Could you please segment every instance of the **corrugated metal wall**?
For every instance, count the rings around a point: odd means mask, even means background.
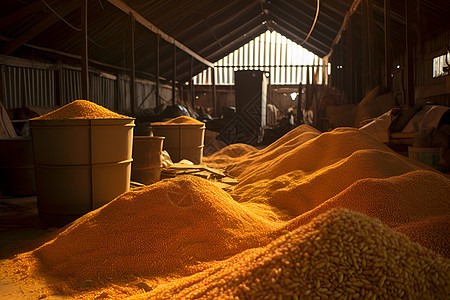
[[[55,106],[55,75],[53,70],[37,69],[1,65],[2,81],[2,88],[4,104],[5,108],[15,108],[27,105],[32,106]]]
[[[63,105],[68,103],[73,100],[82,99],[81,82],[81,72],[76,70],[66,69],[63,68],[61,74],[61,104]]]
[[[25,106],[35,106],[52,107],[57,106],[56,76],[60,76],[61,85],[60,90],[61,106],[75,100],[82,98],[81,85],[81,72],[77,69],[48,64],[45,68],[22,67],[18,66],[0,65],[2,78],[2,98],[7,109],[18,108]],[[130,93],[129,80],[125,77],[110,75],[112,74],[90,72],[89,76],[90,82],[90,100],[111,110],[115,110],[115,101],[118,101],[118,107],[119,111],[130,111]],[[145,109],[156,107],[155,92],[155,86],[154,82],[138,79],[136,82],[136,104],[139,109]],[[172,93],[171,87],[166,85],[160,85],[160,97],[163,103],[170,105],[171,101]],[[179,94],[177,89],[176,97],[179,99]],[[29,61],[28,63],[31,67],[33,63]],[[55,70],[60,70],[59,75]]]
[[[114,109],[115,99],[116,95],[115,84],[115,80],[106,77],[101,75],[91,73],[89,77],[90,77],[90,97],[92,101],[101,105],[109,108]]]

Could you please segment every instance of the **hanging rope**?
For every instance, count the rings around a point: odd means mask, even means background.
[[[48,7],[48,9],[52,12],[61,20],[74,30],[80,32],[81,32],[81,29],[74,26],[70,23],[53,9],[45,0],[44,0],[41,1]],[[91,38],[88,36],[89,41],[90,41],[94,44],[100,48],[106,48],[96,42]]]
[[[81,31],[81,29],[79,28],[77,28],[71,24],[55,11],[45,0],[42,0],[42,2],[46,5],[49,10],[53,12],[56,16],[70,27],[75,30],[77,31]]]
[[[317,4],[315,17],[311,28],[309,32],[304,41],[299,44],[299,45],[303,45],[309,38],[311,34],[314,29],[318,18],[320,7],[320,0],[317,0]]]

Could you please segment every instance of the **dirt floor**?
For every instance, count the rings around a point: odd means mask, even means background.
[[[7,265],[10,259],[16,254],[32,250],[44,242],[47,236],[49,239],[56,230],[55,228],[45,229],[41,228],[39,221],[36,196],[22,198],[4,197],[0,198],[0,274],[0,299],[39,299],[44,295],[39,291],[45,286],[37,283],[29,285],[24,285],[13,279],[14,275],[7,271]],[[59,299],[57,297],[47,298],[48,299]]]
[[[204,298],[217,299],[217,294],[247,299],[260,290],[259,296],[286,292],[300,297],[309,295],[324,299],[335,283],[341,291],[339,295],[350,299],[359,290],[357,298],[374,290],[378,298],[446,299],[449,292],[449,193],[450,182],[447,176],[427,166],[400,155],[361,131],[345,128],[323,134],[305,126],[295,129],[262,150],[244,145],[231,145],[203,160],[204,164],[216,168],[226,167],[226,173],[239,181],[229,193],[213,182],[196,176],[184,175],[131,190],[100,208],[81,217],[65,229],[40,228],[36,197],[14,198],[0,198],[0,299],[145,299]],[[313,230],[310,224],[324,225],[330,216],[337,216],[339,220],[366,220],[369,228],[378,228],[375,233],[362,234],[359,228],[345,225],[339,231],[323,236],[327,231]],[[345,242],[348,247],[321,247],[316,250],[305,247],[303,243],[314,245],[320,240]],[[297,253],[295,265],[276,253]],[[280,248],[293,232],[300,233],[295,240]],[[288,274],[298,274],[299,283],[294,286]],[[270,269],[256,268],[267,264]],[[352,288],[345,289],[350,281]]]

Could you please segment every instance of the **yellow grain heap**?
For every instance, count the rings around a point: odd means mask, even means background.
[[[202,163],[215,168],[223,168],[238,161],[240,161],[246,158],[253,153],[259,151],[254,147],[250,145],[239,143],[235,144],[232,144],[225,147],[210,156],[202,158]]]
[[[41,274],[78,280],[113,277],[130,274],[162,276],[176,271],[190,273],[189,268],[194,267],[200,262],[223,259],[249,248],[265,244],[270,241],[268,237],[279,225],[270,219],[271,215],[259,210],[256,205],[237,203],[225,192],[209,181],[193,176],[188,176],[164,181],[127,192],[106,205],[80,218],[54,239],[32,252],[31,259],[37,259]]]
[[[406,234],[411,240],[417,242],[426,247],[450,259],[450,248],[447,246],[450,245],[450,214],[422,219],[418,221],[409,223],[395,228],[395,231]]]
[[[294,228],[310,221],[319,214],[336,207],[343,207],[380,219],[387,225],[393,228],[412,222],[423,221],[419,224],[426,224],[426,219],[449,214],[450,200],[450,180],[438,172],[418,162],[397,154],[369,135],[357,129],[341,128],[320,135],[308,126],[304,125],[296,128],[266,148],[252,153],[234,161],[228,168],[229,172],[238,176],[240,182],[231,194],[234,199],[242,203],[255,203],[272,210],[282,218],[291,222]],[[425,237],[437,235],[444,236],[448,231],[448,226],[434,227],[423,227],[420,234],[415,234],[415,240],[426,246],[430,244]],[[432,248],[447,257],[450,247],[449,239],[436,239]],[[405,231],[407,235],[413,236],[413,231]],[[216,155],[215,160],[219,160],[224,156]]]
[[[220,167],[224,167],[228,166],[227,171],[233,176],[239,176],[247,170],[250,171],[256,166],[260,166],[264,163],[275,159],[291,151],[305,142],[318,136],[320,132],[312,127],[307,125],[302,125],[287,133],[282,137],[270,145],[263,149],[258,151],[253,147],[245,144],[232,144],[222,149],[220,153],[216,153],[209,157],[203,157],[203,164],[216,164],[220,161]]]
[[[76,100],[64,106],[49,113],[32,119],[33,120],[57,120],[80,119],[109,119],[126,118],[130,118],[130,117],[118,114],[92,102],[84,100]]]
[[[339,161],[348,157],[358,150],[376,150],[393,153],[387,146],[373,138],[369,135],[357,129],[345,128],[339,128],[332,131],[321,134],[309,131],[301,132],[288,142],[283,143],[277,147],[268,149],[261,153],[257,159],[249,164],[247,160],[231,166],[230,171],[239,177],[243,185],[261,180],[272,180],[279,176],[293,171],[300,170],[306,173],[311,173],[330,166]],[[364,161],[359,165],[364,168]]]
[[[54,239],[34,251],[20,255],[16,263],[34,267],[50,282],[57,277],[73,283],[88,280],[122,277],[132,274],[146,276],[153,286],[162,282],[153,292],[142,297],[171,299],[194,298],[236,297],[260,299],[264,297],[335,299],[376,299],[447,299],[450,293],[449,260],[439,255],[449,256],[450,179],[430,167],[397,154],[369,135],[357,129],[341,128],[322,134],[303,124],[262,150],[233,144],[212,157],[210,162],[229,163],[228,170],[241,181],[230,195],[204,179],[187,176],[164,181],[125,193],[103,207],[77,220]],[[171,275],[179,275],[180,279],[172,281]],[[127,289],[121,282],[117,290]],[[436,253],[421,246],[432,248]]]
[[[335,209],[317,217],[314,221],[279,238],[264,247],[249,250],[203,272],[161,286],[149,293],[132,299],[294,299],[447,299],[450,292],[450,260],[435,255],[435,253],[411,241],[405,236],[391,230],[376,219],[343,209]]]
[[[180,116],[164,122],[155,122],[151,124],[153,125],[191,125],[204,124],[204,123],[193,118],[188,116]]]

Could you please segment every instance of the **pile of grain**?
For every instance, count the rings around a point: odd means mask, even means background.
[[[242,160],[246,159],[250,155],[259,151],[254,147],[250,145],[239,143],[235,144],[231,144],[221,149],[215,153],[207,157],[203,157],[202,162],[204,164],[210,166],[214,168],[223,168]]]
[[[250,145],[239,143],[229,145],[211,156],[203,158],[203,163],[213,166],[220,167],[227,167],[227,171],[233,176],[238,176],[247,169],[250,169],[266,161],[277,158],[277,156],[281,155],[299,146],[303,143],[313,138],[317,137],[320,133],[318,130],[308,125],[302,125],[290,131],[270,145],[260,150]]]
[[[449,214],[450,192],[450,180],[438,172],[424,165],[395,153],[369,135],[356,129],[342,128],[319,135],[308,128],[300,126],[290,132],[272,145],[248,156],[230,166],[229,170],[238,172],[240,182],[231,194],[240,203],[257,203],[271,209],[282,218],[294,224],[292,228],[310,221],[319,214],[336,207],[342,207],[378,218],[393,228],[412,222],[420,221],[417,226],[405,233],[424,245],[431,247],[446,257],[450,246],[448,239],[435,239],[433,244],[427,240],[427,236],[444,235],[449,223],[444,226],[426,226],[426,219]]]
[[[450,179],[435,170],[395,153],[369,135],[356,129],[344,128],[321,134],[306,125],[293,130],[262,151],[242,145],[230,145],[212,156],[210,161],[232,162],[228,169],[241,180],[231,196],[212,183],[196,177],[182,177],[161,182],[125,193],[103,207],[79,219],[51,241],[30,253],[21,255],[22,262],[37,265],[40,274],[76,280],[125,276],[129,274],[142,275],[169,281],[168,276],[176,274],[184,277],[161,286],[145,297],[155,298],[236,297],[257,299],[281,295],[295,299],[304,297],[341,298],[445,298],[449,293],[449,261],[411,241],[407,236],[445,256],[449,254],[448,232],[450,209]]]
[[[204,125],[204,123],[193,118],[188,116],[180,116],[164,122],[155,122],[151,124],[154,125],[196,125],[200,124]]]
[[[217,266],[187,278],[183,278],[159,287],[147,295],[131,298],[135,299],[193,299],[197,298],[208,299],[297,299],[389,299],[446,299],[450,292],[450,260],[437,256],[431,251],[411,241],[405,236],[393,231],[377,220],[361,214],[342,209],[335,209],[317,217],[309,225],[302,226],[270,243],[265,247],[249,250],[226,261]]]
[[[101,106],[89,101],[83,100],[76,100],[62,107],[42,116],[31,119],[34,120],[56,120],[79,119],[108,119],[127,118],[131,118],[126,116],[113,112]]]
[[[31,259],[37,259],[42,274],[78,280],[115,277],[128,274],[163,276],[174,272],[189,273],[191,268],[202,262],[223,259],[249,248],[266,244],[270,241],[269,236],[275,229],[279,228],[281,224],[271,220],[277,217],[251,204],[238,204],[225,192],[209,181],[193,176],[187,176],[164,181],[127,192],[108,204],[80,218],[54,239],[32,252]]]
[[[394,230],[405,234],[412,240],[450,259],[450,217],[449,213],[444,215],[421,219],[417,221],[408,223],[398,227],[394,228]]]
[[[449,214],[450,191],[450,180],[435,172],[420,170],[389,178],[383,179],[368,178],[359,180],[343,191],[315,208],[290,220],[287,229],[293,229],[309,222],[319,215],[335,208],[342,207],[379,219],[389,227],[394,228],[411,222],[424,221],[435,217]],[[445,235],[445,227],[440,228],[427,226],[420,226],[420,236],[433,235],[441,236]],[[435,249],[449,249],[448,239],[437,239],[435,243]],[[404,231],[408,235],[414,235],[414,231]],[[445,255],[445,251],[439,251],[440,254]]]
[[[421,170],[414,162],[390,152],[384,152],[377,150],[358,150],[350,155],[316,171],[307,173],[301,170],[290,171],[273,179],[264,179],[246,184],[247,180],[238,184],[232,194],[233,198],[240,202],[251,202],[267,204],[284,212],[291,217],[295,217],[314,209],[328,201],[337,201],[332,198],[345,191],[338,199],[345,197],[353,199],[347,202],[352,205],[353,210],[357,209],[357,205],[370,205],[370,201],[376,201],[374,205],[377,210],[379,205],[386,208],[390,199],[394,203],[398,201],[406,201],[410,199],[419,199],[417,203],[423,203],[416,209],[421,211],[421,206],[439,206],[449,201],[449,197],[442,193],[450,184],[445,177],[435,172],[422,170],[417,176],[409,175],[405,177],[405,182],[398,182],[393,177]],[[391,192],[392,187],[404,190],[404,196],[396,192],[393,199],[384,198]],[[423,196],[435,199],[435,202],[424,202],[420,200]],[[435,182],[430,181],[431,177]],[[408,186],[403,189],[402,186]],[[436,190],[432,189],[436,186]]]
[[[307,132],[299,134],[291,143],[285,143],[272,150],[265,153],[258,158],[258,160],[248,165],[245,162],[239,163],[231,168],[232,173],[243,165],[245,165],[244,170],[238,172],[238,176],[243,185],[265,179],[270,180],[274,179],[279,176],[296,170],[300,170],[306,173],[311,173],[330,166],[334,164],[340,160],[348,157],[358,150],[376,150],[393,153],[389,148],[366,133],[357,129],[345,128],[340,128],[332,131],[321,134]],[[363,166],[364,162],[360,164]]]

